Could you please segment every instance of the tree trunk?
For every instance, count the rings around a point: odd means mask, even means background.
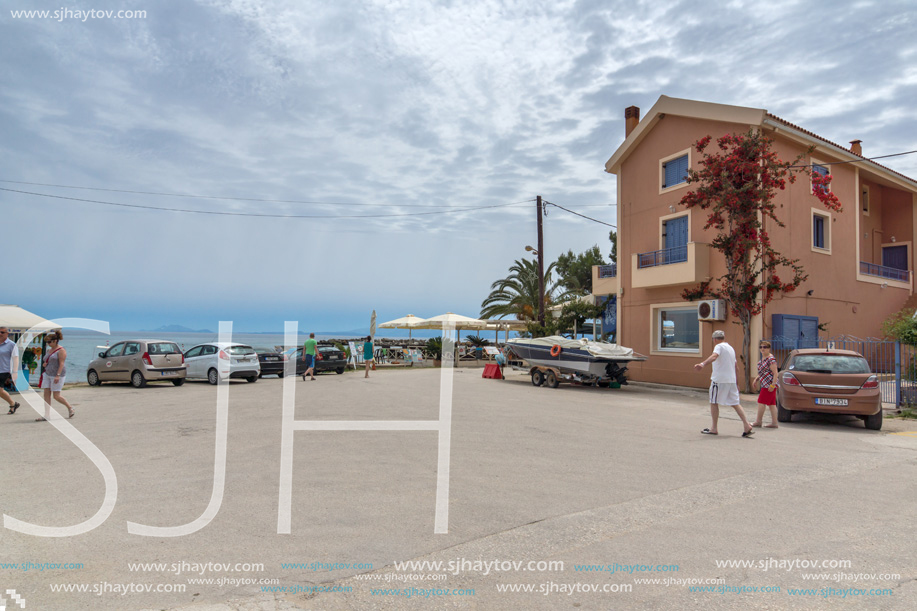
[[[743,342],[742,353],[744,380],[744,392],[748,393],[752,393],[750,371],[750,331],[751,321],[743,318],[742,322],[743,330]]]

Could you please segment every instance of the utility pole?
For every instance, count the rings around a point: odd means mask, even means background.
[[[544,305],[545,299],[544,257],[543,232],[543,205],[542,198],[539,194],[536,198],[537,216],[537,246],[538,268],[539,293],[538,314],[538,322],[543,328],[545,324],[545,309]]]

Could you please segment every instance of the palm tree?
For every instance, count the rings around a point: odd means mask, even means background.
[[[492,291],[482,303],[480,318],[485,319],[512,316],[519,320],[530,321],[537,319],[539,287],[537,261],[524,259],[515,261],[509,269],[510,273],[506,278],[494,282],[491,287]],[[552,282],[552,274],[556,263],[551,263],[545,271],[545,308],[549,307],[555,300],[564,298],[566,294],[557,295],[561,282]]]

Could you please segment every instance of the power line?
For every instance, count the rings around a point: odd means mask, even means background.
[[[837,165],[867,161],[873,161],[877,159],[881,159],[907,155],[917,153],[917,150],[878,156],[874,157],[834,162],[827,162],[815,164],[805,164],[788,166],[792,168],[797,168],[812,167],[815,165],[826,166]]]
[[[11,192],[42,197],[136,209],[139,209],[208,215],[296,219],[303,218],[326,219],[355,218],[378,218],[420,216],[443,214],[508,207],[528,203],[535,200],[485,206],[458,208],[442,209],[434,211],[406,213],[356,215],[292,215],[236,212],[208,211],[159,207],[135,204],[129,204],[63,196],[11,189],[0,187],[0,191]]]
[[[79,186],[19,181],[0,179],[0,183],[4,183],[61,188],[132,194],[187,198],[210,199],[270,203],[304,204],[317,205],[352,206],[381,207],[424,207],[443,208],[432,204],[392,204],[345,202],[328,202],[308,200],[291,200],[237,197],[188,194],[164,192],[154,192]],[[529,203],[535,199],[529,199],[518,203]]]
[[[575,215],[594,222],[598,223],[617,229],[616,226],[603,221],[592,218],[579,213],[568,209],[558,205],[551,202],[545,201],[544,204],[549,204],[553,206],[561,209]]]

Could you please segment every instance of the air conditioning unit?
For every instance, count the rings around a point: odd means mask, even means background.
[[[725,300],[703,300],[698,303],[697,312],[699,321],[725,321],[726,317],[726,304]]]

